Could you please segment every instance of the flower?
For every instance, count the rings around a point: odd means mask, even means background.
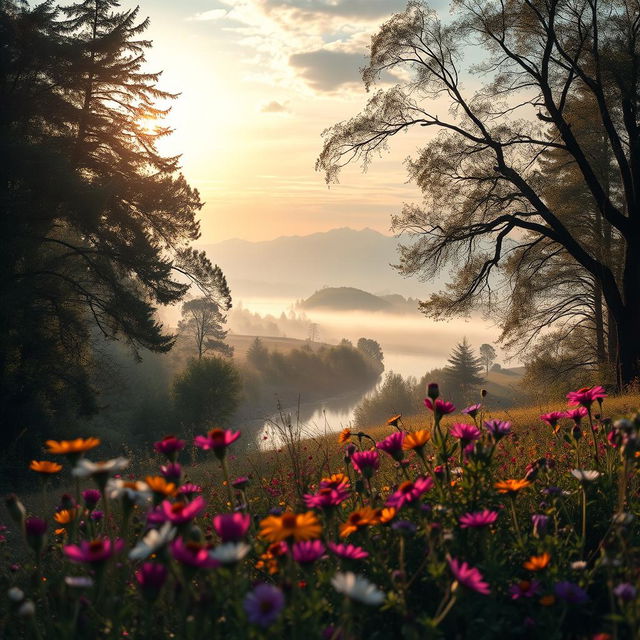
[[[217,457],[222,458],[225,456],[227,447],[237,440],[241,434],[240,432],[234,432],[229,429],[224,429],[216,428],[209,431],[206,436],[196,436],[194,440],[194,445],[204,450],[212,450]]]
[[[176,462],[171,462],[167,464],[160,467],[160,471],[164,478],[168,481],[179,483],[182,476],[182,468],[180,464]]]
[[[378,524],[379,520],[377,511],[367,506],[362,508],[351,513],[345,522],[340,525],[340,537],[346,537],[364,527],[367,526]]]
[[[466,587],[481,594],[487,595],[491,592],[488,584],[484,579],[483,575],[477,568],[471,567],[465,562],[460,562],[454,558],[448,558],[449,567],[456,581]]]
[[[36,517],[28,517],[25,521],[25,536],[27,543],[37,555],[41,551],[45,541],[45,535],[47,527],[47,522],[43,519]]]
[[[75,520],[77,512],[76,509],[62,509],[54,514],[54,520],[59,524],[66,525],[71,523]]]
[[[386,505],[398,509],[402,508],[406,504],[414,502],[422,495],[433,487],[433,480],[429,477],[419,477],[414,482],[408,481],[403,482],[394,493],[387,498]]]
[[[547,528],[550,520],[549,516],[542,514],[532,514],[531,518],[533,526],[533,533],[535,537],[540,537],[545,534]]]
[[[343,444],[349,441],[352,435],[352,431],[348,428],[344,428],[340,433],[338,437],[338,442],[339,444]]]
[[[508,479],[508,480],[496,482],[494,483],[494,487],[502,494],[508,494],[514,496],[521,490],[531,485],[531,482],[526,480]]]
[[[325,478],[320,481],[319,485],[322,490],[324,488],[337,489],[343,488],[348,489],[349,487],[349,478],[345,474],[341,473],[337,473]]]
[[[248,485],[250,481],[250,478],[246,476],[240,476],[232,481],[231,484],[234,488],[241,490],[245,488],[244,487]]]
[[[123,457],[119,457],[107,461],[97,462],[92,462],[86,459],[79,459],[76,467],[72,470],[72,474],[79,478],[84,478],[93,477],[100,486],[104,486],[109,477],[121,472],[129,465],[129,460]]]
[[[66,576],[64,580],[66,585],[72,588],[90,588],[94,585],[94,581],[91,577],[87,576]]]
[[[437,383],[433,382],[427,384],[427,394],[428,398],[429,398],[433,400],[437,399],[439,395],[439,387]]]
[[[497,442],[504,437],[510,434],[511,430],[511,423],[507,421],[503,421],[494,419],[484,422],[484,426],[487,430],[495,442]]]
[[[464,423],[454,423],[449,431],[450,435],[460,440],[463,447],[473,441],[480,439],[481,433],[479,429],[475,425]]]
[[[555,585],[554,592],[557,597],[571,604],[583,604],[587,602],[589,598],[585,591],[576,584],[566,581],[561,581]]]
[[[429,431],[423,429],[412,432],[406,434],[403,443],[403,449],[408,450],[416,450],[421,451],[426,444],[431,438]]]
[[[174,540],[171,544],[171,551],[174,558],[179,562],[185,565],[196,568],[216,568],[220,566],[220,562],[211,556],[209,550],[206,546],[194,541],[185,542],[183,538],[179,537]]]
[[[581,406],[575,409],[567,410],[565,413],[565,417],[574,420],[576,424],[580,424],[582,418],[586,416],[588,413],[587,409]]]
[[[312,564],[324,555],[325,551],[325,547],[320,540],[315,540],[311,541],[302,541],[294,543],[292,547],[292,552],[294,560],[301,565]]]
[[[559,420],[567,418],[567,414],[564,412],[555,411],[553,412],[547,413],[539,416],[542,421],[546,423],[553,429],[556,434],[559,428],[558,425]]]
[[[222,514],[216,515],[213,519],[213,525],[216,532],[220,537],[223,543],[240,541],[245,536],[251,523],[251,518],[249,514],[235,513],[230,514]]]
[[[596,480],[600,477],[601,473],[595,470],[586,470],[572,469],[571,474],[583,484],[587,484]]]
[[[101,495],[99,491],[95,489],[88,489],[83,491],[82,492],[82,497],[85,505],[88,510],[91,511],[95,508],[101,497]]]
[[[405,436],[404,432],[399,431],[391,434],[386,437],[381,441],[376,443],[376,447],[391,456],[394,460],[398,461],[403,458],[403,444]]]
[[[349,572],[342,573],[338,571],[331,580],[331,582],[336,591],[343,594],[349,598],[367,605],[374,606],[379,606],[385,599],[384,593],[374,585],[362,576]]]
[[[226,542],[209,551],[209,555],[221,564],[235,564],[244,558],[252,547],[244,542]]]
[[[336,555],[342,558],[350,560],[360,560],[369,557],[369,553],[361,547],[350,544],[328,542],[327,545],[330,550]]]
[[[397,429],[398,425],[398,424],[402,417],[402,414],[396,414],[388,419],[386,422],[386,425],[396,427]]]
[[[48,461],[40,461],[32,460],[28,468],[39,473],[46,474],[53,474],[58,473],[62,469],[62,465],[54,462]]]
[[[443,401],[437,398],[433,403],[430,398],[426,398],[424,401],[425,406],[429,409],[433,411],[436,416],[439,417],[449,414],[455,411],[455,406],[451,402]]]
[[[162,502],[160,506],[165,519],[175,525],[183,524],[192,520],[200,514],[206,508],[206,502],[202,496],[199,496],[189,503],[179,502],[172,503],[166,500]]]
[[[542,570],[547,567],[551,560],[551,556],[548,552],[544,552],[538,556],[532,556],[526,561],[522,565],[524,569],[531,571],[538,571]]]
[[[349,498],[349,490],[342,484],[337,488],[322,488],[315,494],[305,494],[303,498],[307,507],[312,508],[319,508],[326,509],[337,506]]]
[[[297,514],[290,512],[286,512],[279,516],[272,515],[267,517],[260,522],[260,536],[272,542],[279,542],[290,538],[296,541],[316,539],[321,536],[321,526],[312,510],[307,512],[301,514]]]
[[[166,522],[158,529],[153,528],[149,530],[142,539],[129,553],[130,560],[142,560],[147,558],[151,555],[156,553],[167,545],[175,536],[176,530],[170,522]]]
[[[166,478],[162,476],[147,476],[145,479],[147,484],[153,493],[162,497],[170,497],[176,495],[177,491],[176,484],[172,482],[168,482]]]
[[[588,409],[594,401],[608,397],[602,385],[590,388],[584,387],[577,391],[569,392],[566,396],[569,406],[581,406]]]
[[[637,594],[637,590],[633,584],[629,583],[619,583],[613,590],[614,595],[624,602],[628,602],[634,600]]]
[[[487,526],[494,523],[498,516],[497,512],[486,509],[476,512],[470,512],[460,516],[459,520],[461,528],[479,528]]]
[[[151,492],[147,483],[140,481],[127,481],[120,479],[112,479],[107,480],[106,489],[107,494],[111,500],[122,499],[126,499],[135,504],[144,505],[151,503]]]
[[[529,581],[525,580],[513,584],[509,587],[509,593],[512,600],[517,600],[521,598],[530,598],[539,594],[541,583],[536,580]]]
[[[243,602],[243,607],[250,623],[266,628],[272,625],[278,618],[285,605],[285,599],[283,593],[278,587],[267,584],[259,584],[250,592],[246,596]]]
[[[98,438],[90,437],[85,439],[79,438],[69,441],[61,441],[49,440],[45,443],[48,453],[53,454],[60,455],[81,454],[100,445],[100,441]]]
[[[185,445],[185,441],[178,438],[172,435],[167,435],[162,440],[155,442],[153,446],[156,451],[166,456],[169,461],[175,462],[178,452],[183,449]]]
[[[151,600],[155,600],[158,596],[160,591],[166,580],[168,573],[166,566],[156,563],[146,562],[135,573],[136,579],[145,597]]]
[[[367,451],[359,451],[354,453],[352,457],[352,464],[356,472],[363,474],[366,477],[371,477],[374,471],[378,469],[380,464],[380,460],[378,452],[374,450],[369,450]]]
[[[461,413],[464,414],[468,415],[473,418],[475,418],[478,412],[482,406],[482,404],[478,403],[476,403],[462,410]]]
[[[107,561],[111,556],[121,551],[124,546],[124,541],[120,539],[111,540],[107,538],[97,538],[91,541],[82,540],[78,545],[68,545],[63,548],[63,552],[72,562],[79,563],[84,563],[94,565],[100,565]]]

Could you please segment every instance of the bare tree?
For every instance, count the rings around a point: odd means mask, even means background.
[[[226,319],[221,310],[221,305],[209,297],[200,297],[185,302],[182,306],[182,319],[179,324],[179,329],[181,333],[189,335],[194,341],[199,360],[209,351],[214,351],[229,357],[233,354],[233,348],[226,343],[225,339],[228,332],[223,327]]]
[[[433,317],[466,312],[479,300],[494,306],[508,283],[498,269],[514,253],[532,251],[543,244],[567,257],[600,289],[617,334],[618,383],[625,384],[640,376],[640,244],[640,125],[638,119],[640,7],[637,0],[524,0],[520,1],[456,0],[456,18],[446,25],[422,2],[411,1],[404,13],[394,15],[372,39],[370,60],[362,75],[369,89],[383,72],[396,71],[406,80],[391,89],[376,91],[362,114],[329,129],[316,167],[334,181],[341,166],[356,160],[366,165],[397,133],[420,126],[438,131],[408,164],[410,175],[424,191],[424,206],[408,205],[393,220],[395,230],[415,235],[413,244],[402,248],[399,268],[407,274],[433,273],[452,263],[457,269],[446,293],[422,303],[424,311]],[[558,210],[545,199],[541,155],[555,148],[573,160],[602,220],[611,227],[617,240],[621,269],[616,269],[607,255],[573,232]],[[596,106],[603,137],[616,167],[620,188],[613,193],[595,168],[568,119],[568,102],[579,94],[589,94]],[[471,69],[472,77],[461,66],[466,54],[482,61]],[[482,77],[485,83],[472,94],[463,85]]]

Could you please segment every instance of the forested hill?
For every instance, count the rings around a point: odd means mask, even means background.
[[[411,298],[407,299],[397,294],[378,296],[353,287],[327,287],[317,291],[306,299],[299,303],[299,307],[305,310],[364,311],[396,313],[407,313],[416,312],[418,305],[418,301]]]

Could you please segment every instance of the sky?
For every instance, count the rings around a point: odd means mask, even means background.
[[[284,235],[303,235],[339,227],[372,228],[389,235],[391,215],[399,212],[404,202],[416,202],[421,197],[415,185],[408,183],[403,161],[426,139],[424,131],[399,135],[389,150],[363,173],[358,165],[351,166],[342,172],[339,185],[326,186],[323,175],[315,171],[315,161],[322,148],[322,130],[358,114],[368,99],[359,71],[366,63],[367,48],[372,35],[393,13],[404,10],[407,0],[141,0],[137,3],[125,1],[123,7],[140,6],[140,16],[152,20],[146,35],[154,42],[147,55],[149,71],[163,70],[159,87],[179,94],[166,121],[175,131],[160,148],[167,153],[181,153],[183,171],[191,184],[199,190],[205,205],[201,213],[202,243],[212,243],[235,237],[258,242]],[[439,0],[431,5],[446,12],[447,0]]]

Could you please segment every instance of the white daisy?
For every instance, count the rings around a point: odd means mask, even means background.
[[[108,480],[106,487],[106,492],[109,498],[113,500],[117,500],[125,496],[133,503],[143,506],[151,504],[152,494],[150,487],[144,482],[138,480],[132,481],[128,481],[113,478]]]
[[[129,553],[130,560],[144,560],[164,547],[175,537],[176,530],[170,522],[165,522],[160,529],[150,529],[143,538]]]
[[[119,457],[113,459],[101,462],[93,462],[84,458],[81,458],[72,472],[73,475],[80,478],[84,478],[100,476],[112,476],[123,471],[129,464],[129,460],[123,457]]]
[[[247,544],[243,542],[230,542],[219,545],[208,553],[210,556],[222,564],[232,564],[238,562],[246,556],[251,547]]]
[[[585,470],[573,469],[571,472],[572,475],[582,483],[588,483],[592,482],[596,480],[601,476],[600,472],[593,470]]]
[[[350,572],[338,573],[331,579],[332,584],[337,591],[352,599],[371,606],[379,606],[385,599],[385,594],[365,578]]]

